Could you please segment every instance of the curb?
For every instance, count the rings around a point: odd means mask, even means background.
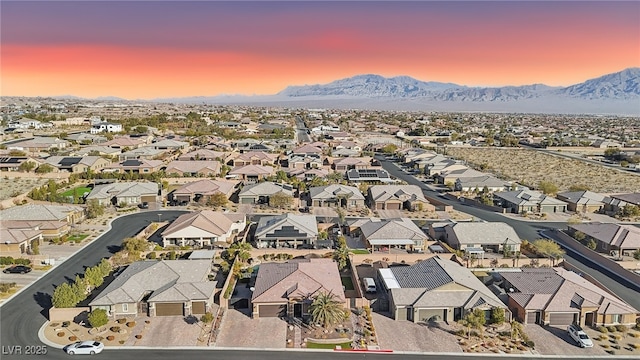
[[[46,345],[48,347],[59,349],[63,349],[65,346],[53,342],[48,339],[44,334],[46,328],[50,323],[50,321],[46,320],[40,328],[38,332],[38,336],[40,341]]]

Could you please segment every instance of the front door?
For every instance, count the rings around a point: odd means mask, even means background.
[[[302,318],[302,312],[303,308],[302,304],[298,303],[297,303],[295,304],[294,305],[294,317],[297,318]]]
[[[590,312],[585,314],[585,325],[593,326],[594,324],[594,313],[592,312]]]
[[[541,311],[537,311],[536,314],[535,322],[536,324],[540,324],[541,322]]]
[[[142,314],[146,316],[148,315],[148,303],[145,301],[140,301],[138,304],[138,314]]]

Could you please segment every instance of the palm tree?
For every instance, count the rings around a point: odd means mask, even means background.
[[[311,319],[314,324],[321,324],[324,328],[328,328],[330,326],[341,322],[344,318],[345,314],[343,304],[336,300],[333,294],[331,292],[327,293],[319,293],[312,302],[309,308]]]

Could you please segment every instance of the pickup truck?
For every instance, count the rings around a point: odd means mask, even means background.
[[[593,343],[591,339],[589,337],[579,326],[575,325],[571,325],[570,324],[567,330],[570,336],[577,342],[580,347],[584,348],[589,347],[593,347]]]

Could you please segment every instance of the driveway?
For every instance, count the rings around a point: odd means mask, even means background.
[[[252,319],[248,314],[249,310],[238,311],[238,310],[230,309],[226,311],[221,323],[220,332],[216,340],[215,347],[228,348],[241,348],[282,349],[286,348],[286,333],[287,325],[285,321],[278,318],[264,318]]]
[[[568,334],[565,328],[561,328],[550,326],[542,326],[534,324],[529,324],[524,327],[525,332],[535,344],[535,350],[542,355],[568,355],[591,356],[600,355],[598,356],[608,355],[601,347],[595,346],[592,348],[580,348],[577,344]]]
[[[462,349],[458,344],[455,336],[441,329],[420,324],[416,324],[408,321],[396,321],[388,317],[377,313],[372,313],[373,321],[377,334],[379,344],[382,349],[390,349],[398,351],[433,352],[458,352],[462,353]]]
[[[160,346],[164,347],[175,346],[195,346],[202,330],[201,323],[193,323],[189,324],[183,316],[162,316],[150,318],[150,324],[144,324],[142,332],[143,337],[135,341],[135,346]]]

